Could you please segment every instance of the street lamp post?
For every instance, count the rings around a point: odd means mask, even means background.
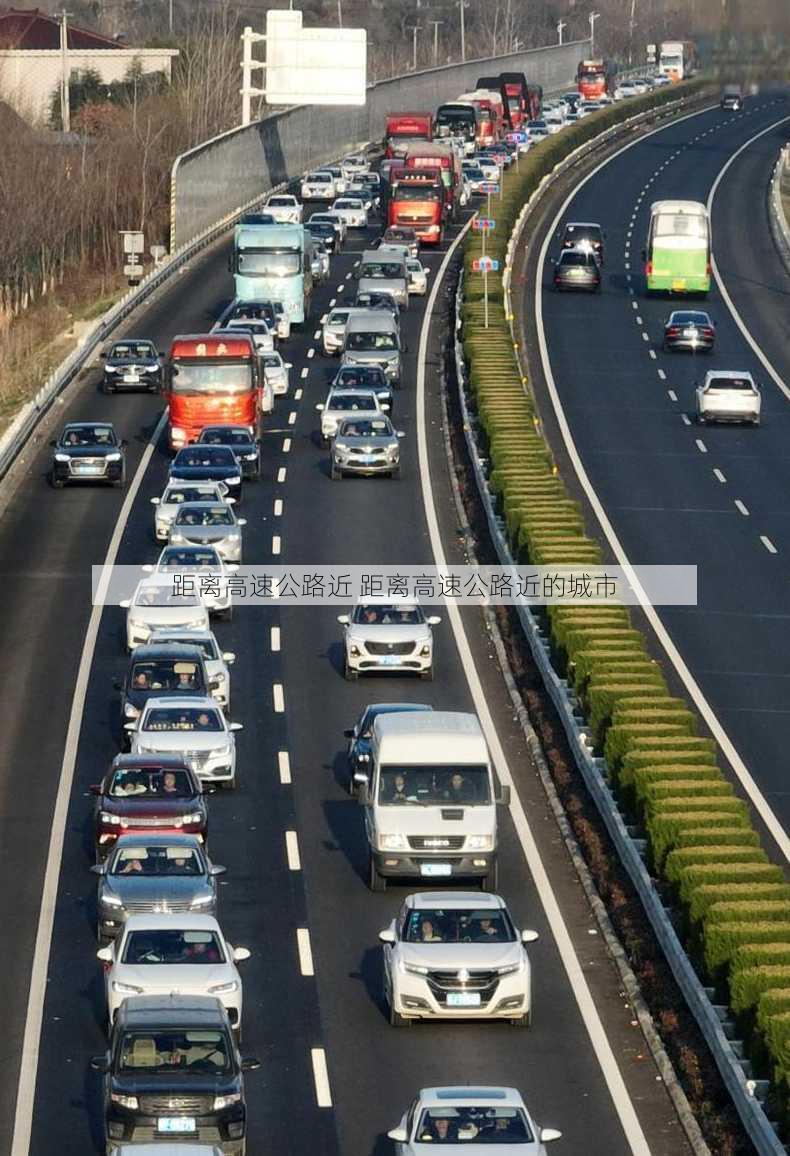
[[[600,13],[594,12],[589,13],[590,35],[590,54],[594,59],[594,45],[595,21],[600,17]]]
[[[467,0],[459,0],[460,14],[461,53],[462,61],[465,61],[466,57],[465,30],[465,9]]]
[[[438,64],[438,27],[445,22],[438,20],[429,21],[429,23],[433,25],[434,30],[433,51],[433,62],[435,68]]]
[[[413,31],[413,61],[412,70],[416,72],[417,68],[417,34],[420,29],[421,31],[421,26],[410,26],[406,29]]]
[[[563,43],[563,30],[567,27],[567,23],[561,20],[557,23],[558,43],[561,47]]]

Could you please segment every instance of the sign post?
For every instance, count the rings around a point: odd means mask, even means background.
[[[130,284],[138,284],[143,274],[142,264],[140,260],[140,254],[144,253],[144,232],[136,230],[121,230],[121,235],[123,239],[123,248],[125,260],[123,271]]]
[[[485,246],[487,233],[495,227],[496,221],[490,218],[475,217],[473,221],[473,230],[482,232],[482,257],[486,256]]]
[[[484,290],[484,328],[489,328],[488,305],[487,278],[489,272],[498,272],[501,263],[497,260],[485,256],[473,260],[472,265],[473,271],[482,272],[483,276]]]
[[[491,216],[491,194],[499,192],[500,186],[499,182],[486,181],[486,182],[481,183],[481,191],[485,192],[487,196],[487,218]]]

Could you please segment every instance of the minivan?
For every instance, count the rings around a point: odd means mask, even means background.
[[[378,365],[384,370],[388,383],[400,389],[402,364],[402,346],[397,318],[388,311],[376,309],[361,311],[351,316],[346,325],[342,365],[372,364]]]
[[[374,721],[371,742],[371,775],[369,785],[360,784],[358,799],[364,810],[369,856],[369,888],[374,891],[384,891],[388,879],[420,879],[429,883],[458,878],[478,878],[483,891],[497,890],[497,805],[509,806],[510,788],[502,786],[497,794],[488,750],[477,716],[467,713],[435,711],[380,714]]]
[[[363,254],[356,274],[359,292],[373,291],[390,293],[404,309],[408,307],[408,275],[405,257],[398,253],[385,250],[366,250]]]

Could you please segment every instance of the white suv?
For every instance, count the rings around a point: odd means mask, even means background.
[[[300,193],[302,201],[317,200],[334,200],[339,193],[333,175],[329,172],[320,170],[308,174],[302,179]]]
[[[432,627],[442,622],[438,616],[426,617],[420,605],[404,600],[380,601],[363,599],[359,601],[351,614],[338,616],[338,620],[345,628],[344,648],[345,652],[344,672],[347,679],[355,680],[361,673],[385,672],[416,673],[424,679],[432,679],[434,655]]]

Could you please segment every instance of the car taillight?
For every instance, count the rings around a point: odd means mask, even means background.
[[[651,276],[653,272],[653,263],[649,260],[646,265],[645,271],[647,276]]]
[[[702,326],[701,331],[704,335],[708,337],[712,337],[714,332],[712,327],[708,326]]]
[[[677,326],[672,326],[667,329],[667,336],[677,336],[679,329]]]

